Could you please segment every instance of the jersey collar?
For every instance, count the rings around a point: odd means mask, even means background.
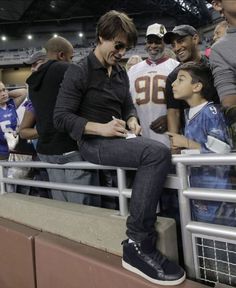
[[[157,59],[159,60],[154,61],[148,58],[147,60],[146,58],[146,62],[149,66],[150,65],[154,64],[157,65],[164,62],[170,58],[166,57],[163,57],[161,58]]]

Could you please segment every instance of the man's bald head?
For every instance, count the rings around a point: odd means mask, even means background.
[[[66,39],[62,37],[58,36],[50,39],[47,41],[44,47],[46,50],[47,54],[47,58],[52,60],[56,60],[70,62],[73,56],[73,47],[71,43]]]

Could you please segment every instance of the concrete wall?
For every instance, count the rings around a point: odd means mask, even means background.
[[[7,288],[102,288],[106,287],[119,288],[160,288],[164,286],[155,285],[132,273],[126,270],[121,267],[121,257],[96,248],[79,243],[59,236],[33,229],[6,219],[0,218],[0,288]],[[187,280],[177,287],[181,288],[208,288],[205,285]]]

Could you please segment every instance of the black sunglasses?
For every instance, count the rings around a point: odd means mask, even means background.
[[[133,48],[131,47],[126,47],[126,45],[124,43],[120,42],[116,43],[115,43],[114,47],[117,51],[122,50],[126,49],[124,50],[128,51],[131,49]]]

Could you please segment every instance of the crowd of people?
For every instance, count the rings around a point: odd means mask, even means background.
[[[96,45],[89,55],[77,63],[72,63],[73,47],[69,41],[62,37],[50,38],[44,46],[45,50],[32,55],[26,64],[31,65],[31,74],[27,80],[27,89],[15,90],[8,93],[3,83],[0,81],[0,160],[6,160],[15,149],[18,138],[32,141],[35,153],[39,160],[50,163],[63,164],[71,162],[86,161],[102,165],[137,168],[132,185],[132,194],[127,221],[127,239],[123,241],[123,267],[154,283],[162,285],[178,285],[186,279],[185,271],[181,266],[167,259],[156,247],[157,233],[155,227],[157,206],[160,201],[166,177],[171,170],[171,153],[230,153],[236,146],[236,66],[232,48],[235,42],[234,35],[236,28],[236,2],[229,5],[227,0],[212,0],[212,6],[226,17],[228,30],[222,34],[215,32],[214,43],[209,52],[210,56],[202,55],[199,48],[200,37],[198,31],[190,25],[178,25],[171,31],[167,32],[163,24],[153,23],[147,27],[145,49],[148,55],[145,60],[136,55],[129,60],[125,69],[118,63],[128,50],[136,45],[138,34],[133,21],[125,13],[111,10],[99,18],[96,29]],[[211,188],[231,189],[233,184],[230,175],[235,169],[231,167],[190,167],[189,172],[189,182],[191,186]],[[99,185],[101,176],[96,170],[50,169],[40,179],[54,182],[84,185]],[[235,226],[235,221],[226,223],[224,215],[229,213],[219,213],[222,209],[222,202],[192,200],[191,204],[193,220]],[[102,207],[102,196],[53,190],[46,196],[58,200]],[[26,99],[23,121],[19,123],[16,108]],[[235,213],[235,209],[228,203],[223,203],[226,210]],[[171,50],[165,45],[171,45]]]

